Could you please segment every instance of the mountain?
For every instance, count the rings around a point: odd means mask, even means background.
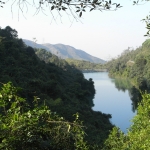
[[[89,61],[93,63],[102,63],[102,64],[106,63],[106,61],[99,58],[93,56],[87,53],[82,50],[77,49],[71,46],[62,44],[48,44],[50,43],[40,44],[35,43],[32,41],[23,39],[23,40],[25,43],[27,45],[32,47],[45,49],[49,51],[53,54],[54,54],[63,59],[70,58],[78,60],[82,60]]]

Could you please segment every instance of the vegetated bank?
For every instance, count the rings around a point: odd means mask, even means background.
[[[27,47],[22,40],[18,38],[17,31],[8,26],[5,28],[0,30],[0,66],[1,70],[0,77],[1,87],[6,84],[6,90],[4,90],[0,100],[4,101],[4,95],[6,95],[6,99],[8,99],[8,104],[3,104],[0,109],[0,110],[3,115],[5,109],[15,114],[13,109],[17,107],[16,112],[18,114],[22,113],[19,106],[20,102],[14,104],[14,107],[11,104],[11,98],[13,103],[16,99],[15,92],[11,95],[12,85],[7,83],[11,81],[15,87],[19,87],[23,89],[18,93],[26,102],[28,106],[28,109],[24,109],[25,112],[31,111],[33,116],[39,115],[39,113],[45,110],[40,111],[40,108],[46,105],[48,109],[62,117],[67,121],[74,123],[74,119],[73,115],[78,112],[79,116],[79,119],[83,121],[82,125],[85,126],[82,130],[86,133],[85,140],[87,144],[90,149],[100,149],[103,145],[104,142],[113,126],[109,121],[110,115],[104,114],[101,112],[96,112],[92,110],[94,94],[95,94],[94,83],[92,79],[86,80],[81,72],[74,67],[69,65],[65,60],[61,60],[56,56],[49,53],[45,50],[41,49],[35,50],[31,47]],[[39,148],[36,147],[47,138],[47,131],[41,130],[37,133],[33,135],[32,133],[32,129],[29,124],[26,124],[24,132],[19,132],[19,127],[15,128],[15,132],[11,132],[16,134],[11,137],[0,134],[0,146],[4,145],[4,149],[7,149],[6,143],[9,145],[13,144],[13,148],[17,150],[18,143],[21,144],[19,137],[28,137],[27,139],[23,138],[25,145],[29,144],[38,149],[44,149],[39,146]],[[60,138],[62,144],[59,148],[59,142],[57,143],[54,142],[53,137],[43,145],[48,149],[52,149],[53,146],[55,150],[56,149],[65,149],[65,145],[66,141]],[[65,130],[69,135],[70,140],[74,141],[72,136],[75,135],[78,137],[82,136],[83,131],[78,134],[78,130],[75,130],[70,133],[70,129],[71,125],[67,123],[67,130]],[[9,129],[6,133],[10,133],[11,129],[7,126],[10,122],[7,124],[4,123],[8,121],[7,117],[11,122],[11,120],[6,112],[4,116],[0,116],[4,119],[3,126],[1,133],[4,133],[5,129]],[[17,126],[20,122],[20,128],[22,129],[24,121],[22,120],[18,120]],[[39,128],[43,123],[42,118],[38,120]],[[54,114],[53,121],[57,121],[62,118],[55,119],[57,118]],[[71,145],[71,149],[75,149],[75,145]],[[35,100],[39,100],[38,101],[35,108]],[[38,110],[36,115],[34,110],[34,109]],[[35,145],[34,140],[39,143]],[[25,148],[22,144],[22,149],[26,149]],[[79,146],[78,150],[79,149],[84,149]],[[48,116],[45,113],[44,116]],[[79,142],[83,142],[81,139]],[[61,133],[59,136],[61,137]],[[28,142],[25,140],[29,140]]]
[[[150,47],[150,38],[143,43],[141,47],[140,47],[135,50],[126,50],[122,53],[120,57],[111,61],[107,64],[109,72],[109,75],[115,77],[121,77],[130,79],[140,90],[144,90],[145,89],[148,91],[150,91],[150,55],[149,51]]]
[[[142,150],[146,149],[145,150],[149,149],[150,145],[150,128],[149,124],[150,116],[149,117],[150,109],[150,93],[149,95],[150,89],[150,52],[149,54],[150,46],[150,38],[143,43],[141,47],[140,47],[135,50],[130,50],[128,49],[123,52],[120,57],[117,58],[110,61],[106,64],[107,67],[109,72],[109,76],[115,78],[115,82],[116,86],[123,90],[124,89],[128,89],[131,97],[134,99],[134,109],[137,109],[137,115],[133,118],[132,123],[132,124],[128,130],[127,134],[122,133],[119,128],[115,127],[109,136],[109,137],[105,142],[104,150],[118,150],[122,149],[133,150],[137,149]],[[122,82],[118,82],[117,78],[122,79]]]
[[[150,47],[150,39],[148,39],[138,48],[134,50],[130,50],[128,49],[123,52],[120,57],[119,57],[108,62],[106,65],[109,72],[109,76],[115,78],[121,78],[130,80],[133,86],[128,90],[132,92],[130,93],[135,93],[135,97],[139,98],[136,103],[138,103],[142,97],[140,92],[141,92],[146,90],[149,94],[150,90],[150,55],[149,51]]]

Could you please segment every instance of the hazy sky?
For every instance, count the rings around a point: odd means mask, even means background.
[[[76,22],[75,20],[72,24],[73,17],[72,19],[70,15],[70,21],[68,15],[62,14],[61,22],[59,16],[55,22],[50,13],[46,12],[46,15],[39,13],[38,15],[34,15],[35,11],[34,7],[29,7],[27,12],[25,8],[23,13],[25,17],[20,12],[18,16],[18,9],[15,4],[11,13],[11,5],[10,5],[13,1],[10,0],[4,7],[5,8],[0,8],[0,26],[3,28],[8,25],[17,30],[18,32],[19,38],[22,38],[31,40],[35,37],[37,39],[37,43],[48,43],[55,44],[60,43],[73,46],[75,48],[83,50],[92,55],[106,60],[113,57],[120,55],[123,51],[129,47],[133,47],[135,48],[141,45],[145,40],[144,34],[146,33],[145,23],[141,21],[145,16],[149,14],[150,9],[150,2],[137,6],[133,6],[133,2],[130,0],[113,0],[111,1],[120,3],[123,7],[116,11],[104,11],[102,12],[98,11],[88,12],[84,13],[82,19],[81,17],[81,22]]]

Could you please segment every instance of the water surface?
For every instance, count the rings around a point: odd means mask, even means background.
[[[115,83],[112,81],[116,79],[113,79],[109,78],[107,72],[99,72],[95,73],[84,73],[85,78],[87,79],[91,78],[93,79],[96,91],[95,97],[93,101],[94,101],[95,107],[94,105],[93,110],[98,111],[100,111],[107,114],[111,114],[112,116],[111,122],[120,128],[123,132],[127,132],[127,127],[128,129],[131,124],[130,120],[131,120],[135,114],[132,110],[132,102],[130,99],[129,95],[128,90],[123,91],[119,90],[115,87]]]

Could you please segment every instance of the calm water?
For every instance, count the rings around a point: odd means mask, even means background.
[[[121,91],[120,91],[115,87],[115,83],[111,81],[115,79],[110,79],[107,72],[99,72],[97,73],[84,73],[85,78],[87,79],[91,78],[93,79],[96,91],[95,97],[93,101],[94,101],[95,107],[94,105],[93,110],[98,111],[100,111],[107,114],[111,114],[112,116],[111,122],[120,128],[123,132],[127,132],[127,127],[128,129],[131,124],[130,120],[131,120],[135,114],[132,110],[132,100],[131,102],[127,89],[125,92]]]

